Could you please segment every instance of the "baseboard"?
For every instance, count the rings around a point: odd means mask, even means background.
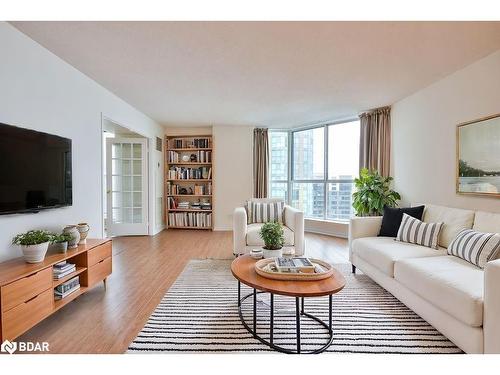
[[[342,238],[347,239],[348,237],[345,233],[335,232],[329,232],[314,230],[305,230],[306,233],[311,233],[325,235],[329,236]]]
[[[214,226],[213,230],[216,231],[232,231],[232,227],[216,226]]]

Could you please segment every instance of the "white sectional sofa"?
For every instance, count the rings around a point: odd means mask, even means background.
[[[447,255],[446,248],[461,229],[468,228],[484,232],[500,233],[500,214],[458,209],[426,204],[423,218],[423,222],[445,222],[439,238],[439,250],[396,241],[390,237],[377,237],[383,217],[356,217],[350,220],[349,236],[350,260],[353,266],[353,273],[358,268],[391,293],[467,353],[500,353],[500,259],[490,261],[483,270],[457,257]]]

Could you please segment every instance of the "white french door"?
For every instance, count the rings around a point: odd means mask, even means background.
[[[107,213],[107,228],[108,236],[139,235],[148,235],[148,194],[147,161],[148,157],[147,148],[147,138],[107,138],[106,143],[106,153]]]

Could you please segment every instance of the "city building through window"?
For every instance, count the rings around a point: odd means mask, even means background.
[[[292,206],[304,211],[306,218],[329,220],[347,220],[354,214],[352,206],[352,195],[354,187],[353,179],[359,175],[359,120],[325,125],[306,129],[287,131],[270,131],[270,191],[271,197],[282,198]]]

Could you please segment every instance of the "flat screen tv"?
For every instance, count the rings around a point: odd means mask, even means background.
[[[72,205],[72,145],[70,139],[0,123],[0,214],[8,214],[37,212],[41,210]]]

